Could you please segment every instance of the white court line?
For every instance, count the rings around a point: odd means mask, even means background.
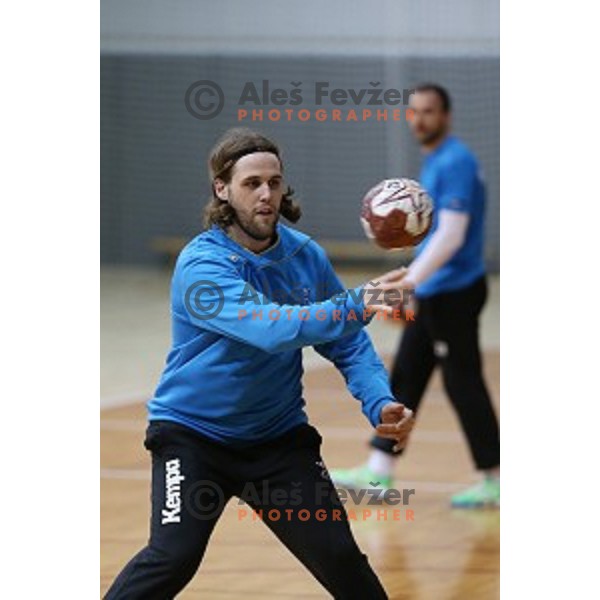
[[[153,393],[152,391],[145,390],[143,391],[103,396],[100,398],[100,410],[122,407],[145,403],[152,397]],[[310,394],[325,393],[330,393],[330,388],[322,386],[313,386],[310,387]],[[441,404],[445,399],[435,396],[427,399],[427,403]],[[318,367],[308,368],[305,367],[305,372],[311,370],[315,370],[322,367],[320,364]],[[311,400],[308,393],[305,399]],[[323,364],[323,367],[328,366]]]
[[[124,480],[151,480],[151,473],[150,469],[130,469],[108,468],[100,468],[100,475],[101,479]]]
[[[100,409],[104,409],[120,407],[136,404],[141,402],[145,402],[152,397],[154,390],[147,390],[133,391],[125,393],[104,395],[100,397]],[[320,356],[311,348],[307,348],[307,352],[303,353],[303,364],[304,372],[320,370],[332,366],[330,362]]]
[[[147,425],[147,421],[139,419],[124,419],[102,418],[101,417],[100,426],[102,430],[113,431],[143,431]]]
[[[395,482],[396,489],[414,489],[418,492],[436,493],[445,494],[453,492],[470,485],[471,483],[423,481],[411,481],[399,480]],[[110,480],[142,480],[149,481],[151,478],[151,469],[134,469],[102,468],[100,472],[101,479]]]
[[[101,410],[112,408],[122,407],[140,403],[145,403],[152,395],[152,391],[144,390],[145,391],[129,392],[131,393],[101,396],[100,401],[100,406]]]
[[[436,431],[420,429],[416,428],[411,434],[411,439],[424,442],[458,444],[463,443],[464,437],[457,431]],[[317,428],[324,438],[347,439],[361,440],[367,436],[371,435],[372,431],[367,427],[364,428],[324,426]]]

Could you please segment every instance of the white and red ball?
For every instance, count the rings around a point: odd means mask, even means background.
[[[400,249],[415,246],[426,236],[431,226],[433,206],[431,198],[417,181],[405,178],[383,180],[367,192],[362,201],[361,222],[366,235],[384,249]]]

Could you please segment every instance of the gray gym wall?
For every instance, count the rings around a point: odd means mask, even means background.
[[[160,236],[193,237],[201,228],[201,211],[209,191],[206,164],[208,151],[222,132],[233,125],[250,125],[274,137],[283,146],[286,174],[305,210],[298,227],[320,240],[353,241],[365,240],[357,217],[361,198],[370,186],[389,176],[419,177],[420,156],[404,122],[363,122],[237,121],[237,102],[245,82],[270,81],[271,88],[292,89],[291,82],[302,82],[303,109],[338,108],[327,102],[316,108],[313,93],[315,81],[330,81],[330,88],[370,88],[369,82],[380,82],[379,88],[407,88],[424,79],[438,82],[449,88],[455,104],[454,129],[478,155],[486,179],[488,194],[486,259],[491,270],[499,268],[499,14],[497,1],[461,0],[451,3],[440,0],[357,3],[341,2],[232,1],[217,3],[205,1],[103,0],[101,20],[101,260],[107,264],[158,264],[164,259],[151,248],[152,240]],[[203,79],[215,81],[224,90],[225,106],[214,120],[198,120],[188,113],[183,102],[186,90],[193,82]]]

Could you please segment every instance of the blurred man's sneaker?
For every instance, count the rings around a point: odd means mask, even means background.
[[[331,478],[336,485],[349,489],[381,489],[383,493],[392,488],[393,481],[391,476],[384,476],[378,475],[366,465],[363,465],[358,467],[350,469],[335,469],[330,471]]]
[[[465,490],[454,495],[451,500],[451,506],[455,508],[464,508],[466,509],[496,507],[500,507],[500,481],[496,478],[487,478],[479,483]]]

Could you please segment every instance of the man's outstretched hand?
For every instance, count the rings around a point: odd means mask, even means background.
[[[408,301],[414,294],[414,285],[411,281],[406,279],[408,271],[404,266],[381,275],[363,286],[365,306],[375,312],[379,312],[391,315],[401,306],[406,307]]]
[[[401,450],[405,446],[411,431],[414,426],[415,422],[413,411],[396,402],[391,402],[383,406],[381,413],[381,423],[376,428],[377,435],[384,438],[396,440],[396,444],[393,448],[394,452]]]

